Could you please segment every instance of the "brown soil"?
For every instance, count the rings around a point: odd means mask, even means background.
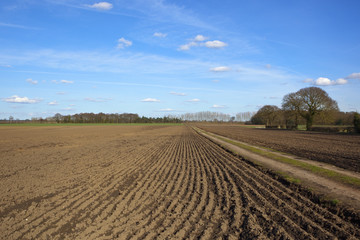
[[[355,239],[360,238],[359,226],[346,221],[316,204],[297,190],[289,188],[269,175],[259,170],[245,161],[229,153],[214,143],[185,126],[73,126],[69,127],[40,127],[36,128],[24,127],[1,128],[0,155],[2,166],[0,173],[0,239],[7,239],[155,239],[179,239],[190,238],[215,239],[219,238],[230,239],[335,239]]]
[[[343,168],[358,172],[360,172],[360,135],[341,134],[331,133],[326,133],[299,131],[277,130],[249,128],[238,126],[216,124],[218,125],[202,124],[196,126],[203,129],[206,131],[211,132],[243,142],[258,146],[267,147],[279,151],[289,153],[294,155],[312,160],[328,163]]]

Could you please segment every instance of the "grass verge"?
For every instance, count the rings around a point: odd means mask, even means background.
[[[202,132],[212,136],[223,141],[239,147],[262,156],[281,162],[294,166],[304,169],[318,175],[340,182],[349,185],[360,188],[360,179],[355,177],[350,176],[331,170],[327,169],[294,159],[285,157],[271,152],[265,151],[257,147],[254,147],[231,140],[200,130]],[[298,181],[295,179],[289,179],[289,181]],[[267,148],[267,149],[272,151],[271,149]]]

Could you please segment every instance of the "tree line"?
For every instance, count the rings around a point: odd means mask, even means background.
[[[46,119],[47,121],[59,123],[180,123],[181,119],[171,116],[157,117],[157,118],[141,116],[141,118],[138,114],[132,113],[120,113],[122,114],[114,113],[108,114],[100,112],[101,113],[79,113],[71,115],[61,115],[59,112],[52,117]]]
[[[345,113],[340,111],[337,102],[330,97],[325,91],[317,87],[307,87],[293,93],[290,93],[284,96],[282,102],[282,107],[280,108],[274,105],[266,105],[259,109],[255,115],[251,119],[251,123],[256,124],[263,124],[269,127],[276,127],[281,126],[284,128],[293,129],[297,129],[299,124],[305,124],[307,130],[311,130],[314,124],[316,124],[354,125],[356,128],[356,119],[360,116],[355,112]]]

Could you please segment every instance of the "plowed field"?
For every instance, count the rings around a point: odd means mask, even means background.
[[[267,147],[276,150],[292,154],[296,156],[303,157],[312,160],[328,163],[349,170],[360,172],[360,135],[353,135],[330,133],[279,130],[247,128],[239,126],[200,124],[198,127],[213,133],[258,146]]]
[[[360,230],[355,226],[317,205],[301,194],[288,188],[243,160],[231,154],[186,126],[89,126],[73,127],[1,128],[0,155],[1,166],[0,179],[0,239],[197,239],[239,239],[335,239],[360,239]]]

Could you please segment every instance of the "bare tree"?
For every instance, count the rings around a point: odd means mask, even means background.
[[[309,87],[301,89],[295,93],[292,93],[285,96],[283,100],[283,108],[295,111],[302,117],[306,120],[306,129],[310,130],[313,124],[315,116],[321,113],[323,117],[334,111],[339,111],[339,109],[336,101],[330,98],[326,92],[320,88],[316,87]]]
[[[291,93],[284,96],[282,104],[282,110],[283,108],[287,128],[291,127],[298,128],[300,112],[300,108],[302,104],[302,103],[301,99],[299,95],[295,93]]]

